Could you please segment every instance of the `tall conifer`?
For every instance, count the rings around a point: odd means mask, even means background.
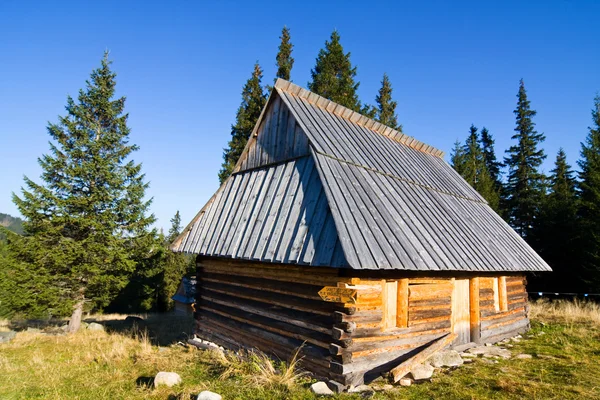
[[[495,141],[493,137],[487,128],[483,127],[481,130],[480,139],[481,147],[483,152],[484,160],[491,178],[495,183],[495,185],[498,191],[500,190],[502,185],[501,178],[501,171],[502,163],[498,162],[496,156],[494,147]]]
[[[508,168],[508,178],[505,190],[506,196],[507,215],[509,222],[522,237],[527,238],[535,227],[539,211],[539,207],[543,199],[544,191],[544,176],[538,170],[545,157],[544,152],[539,146],[545,139],[544,135],[537,132],[532,118],[536,115],[536,111],[532,110],[528,99],[523,80],[521,80],[519,86],[517,107],[514,111],[516,118],[515,134],[511,138],[517,142],[507,150],[508,155],[505,159],[505,164]]]
[[[494,210],[498,210],[499,202],[499,196],[487,168],[483,151],[480,145],[478,130],[474,125],[471,125],[468,136],[461,154],[461,159],[457,161],[460,165],[459,172],[463,177],[488,203]]]
[[[398,124],[396,110],[397,102],[392,100],[392,87],[388,75],[384,73],[381,85],[382,85],[376,97],[377,111],[376,120],[382,124],[402,132],[402,126]]]
[[[579,272],[577,267],[575,246],[577,234],[577,197],[575,189],[576,185],[572,170],[567,161],[565,152],[561,148],[557,155],[554,168],[549,179],[549,188],[550,192],[543,201],[539,219],[531,241],[533,245],[545,261],[553,268],[553,274],[543,274],[532,281],[533,287],[538,290],[559,291],[578,291],[578,280]]]
[[[579,248],[580,262],[584,269],[585,273],[584,279],[586,280],[589,289],[600,290],[600,94],[594,98],[594,106],[592,110],[592,118],[593,122],[585,142],[581,146],[581,159],[578,163],[580,168],[579,177],[579,188],[581,205],[580,210],[580,244]]]
[[[352,66],[350,59],[350,53],[345,53],[340,41],[340,35],[335,29],[331,35],[330,40],[325,42],[325,48],[320,50],[317,58],[315,67],[311,71],[312,80],[307,84],[310,90],[332,101],[342,105],[354,111],[359,112],[363,111],[358,96],[357,91],[359,83],[355,82],[356,72],[357,68]]]
[[[256,62],[252,75],[243,87],[242,96],[242,102],[236,114],[236,122],[231,128],[231,138],[228,144],[228,148],[224,150],[222,167],[219,173],[219,179],[221,184],[230,175],[243,151],[256,123],[260,116],[262,110],[266,103],[267,98],[261,85],[263,75],[262,70]]]
[[[143,200],[147,186],[140,165],[129,158],[139,147],[129,144],[128,114],[124,113],[125,97],[115,98],[116,74],[110,70],[110,63],[106,52],[99,68],[93,71],[85,89],[80,90],[77,101],[68,96],[65,117],[59,117],[59,123],[48,125],[48,132],[52,139],[50,153],[39,158],[44,184],[38,184],[26,177],[22,196],[13,195],[13,200],[26,220],[25,226],[28,236],[18,238],[11,244],[21,261],[43,270],[53,278],[51,284],[59,290],[66,303],[74,307],[68,330],[77,331],[85,304],[90,304],[90,308],[103,308],[126,285],[135,267],[134,256],[148,235],[146,230],[154,220],[154,215],[146,215],[150,202]]]
[[[291,42],[290,31],[288,27],[284,26],[280,38],[281,41],[279,46],[278,51],[276,58],[276,62],[277,70],[275,81],[279,78],[290,81],[291,79],[291,72],[295,59],[291,56],[294,45]]]

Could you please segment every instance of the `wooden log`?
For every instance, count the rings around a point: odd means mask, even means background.
[[[398,281],[397,304],[396,327],[400,328],[404,328],[408,327],[409,317],[409,280],[405,278]],[[416,307],[413,307],[414,310]]]
[[[481,317],[479,297],[480,291],[479,283],[479,279],[480,278],[476,277],[469,280],[469,296],[470,310],[470,337],[472,342],[479,343],[481,335],[481,324],[480,319]]]
[[[338,323],[344,322],[365,323],[370,323],[374,322],[379,323],[381,322],[382,314],[381,310],[367,310],[365,311],[356,311],[353,315],[348,314],[338,311],[333,311],[332,316],[333,322]]]
[[[426,299],[436,299],[440,298],[451,297],[453,288],[451,284],[425,284],[421,285],[409,285],[409,300],[411,301],[419,299],[419,300]]]
[[[251,289],[262,290],[287,295],[291,295],[312,300],[321,301],[318,291],[323,287],[319,286],[295,283],[290,285],[282,285],[280,281],[275,281],[268,279],[235,276],[235,275],[214,274],[205,272],[198,279],[202,281],[226,284],[233,286],[243,287]]]
[[[498,278],[498,289],[499,307],[500,311],[507,311],[508,307],[507,302],[506,281],[506,276],[502,276]]]
[[[494,320],[505,317],[505,316],[514,314],[521,313],[525,314],[525,309],[524,307],[521,307],[501,313],[495,313],[481,318],[482,323],[484,322],[482,321],[487,321]]]
[[[511,324],[499,327],[492,329],[487,329],[482,332],[482,342],[483,340],[487,341],[489,338],[502,335],[511,333],[519,330],[522,328],[527,328],[529,325],[529,321],[526,317],[515,321]]]
[[[201,310],[202,312],[207,311],[240,322],[260,328],[264,330],[300,340],[328,349],[331,341],[331,336],[322,334],[302,328],[257,316],[253,314],[241,312],[231,308],[226,308],[212,303],[210,307],[204,305]]]
[[[330,321],[323,321],[316,320],[321,323],[313,323],[309,322],[317,319],[306,313],[280,308],[276,310],[271,308],[259,307],[253,302],[250,304],[229,299],[220,299],[212,296],[201,295],[201,299],[224,306],[235,308],[246,312],[273,319],[318,332],[331,335],[331,328],[326,328],[331,325]]]
[[[402,378],[412,369],[412,367],[422,362],[434,354],[452,343],[456,339],[457,335],[453,333],[442,336],[422,351],[402,363],[390,371],[393,377],[394,382],[398,382]]]

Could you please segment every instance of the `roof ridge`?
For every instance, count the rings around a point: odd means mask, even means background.
[[[416,139],[378,122],[346,107],[327,99],[319,95],[293,83],[280,78],[278,78],[274,87],[306,100],[310,103],[330,113],[337,115],[354,123],[416,150],[442,158],[446,154],[442,151]]]

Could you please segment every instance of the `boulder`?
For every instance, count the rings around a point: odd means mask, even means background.
[[[222,396],[216,393],[209,391],[203,391],[197,396],[197,400],[222,400]]]
[[[477,347],[477,343],[473,342],[470,342],[465,344],[454,346],[453,349],[460,353],[461,352],[463,352],[471,348],[476,347]]]
[[[411,386],[412,382],[412,380],[408,378],[401,378],[399,382],[400,386],[402,386],[406,387]]]
[[[365,384],[350,388],[348,391],[348,393],[369,393],[374,392],[374,388],[373,390],[370,386],[366,385],[363,385]]]
[[[170,387],[181,383],[182,381],[181,377],[177,373],[171,372],[163,372],[161,371],[155,376],[154,381],[154,386],[157,387],[163,385]]]
[[[312,384],[310,388],[313,393],[318,396],[329,396],[334,395],[334,392],[330,389],[326,383],[321,381],[316,383]]]
[[[433,374],[434,370],[434,367],[427,363],[423,364],[421,364],[417,365],[410,370],[412,376],[415,381],[423,380],[427,380],[431,378]]]
[[[478,355],[483,355],[484,357],[497,356],[506,359],[511,359],[511,353],[509,350],[505,349],[495,346],[477,346],[479,347],[472,348],[467,350],[467,353]]]
[[[7,343],[11,341],[16,335],[16,332],[14,331],[10,331],[6,332],[0,332],[0,343]]]
[[[514,358],[521,359],[532,359],[532,355],[528,354],[519,354]]]
[[[437,368],[446,367],[453,367],[462,365],[464,361],[463,360],[457,351],[453,350],[446,351],[441,351],[434,354],[429,358],[429,361],[433,367]]]
[[[103,331],[105,330],[104,326],[98,323],[94,322],[90,323],[89,323],[86,329],[87,329],[91,331]]]

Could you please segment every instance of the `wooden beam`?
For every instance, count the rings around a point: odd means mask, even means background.
[[[400,328],[404,328],[408,327],[409,311],[408,292],[409,286],[409,280],[406,278],[398,280],[397,305],[396,327]]]
[[[469,288],[470,292],[470,337],[472,342],[480,343],[481,335],[481,324],[480,320],[481,316],[480,314],[479,299],[479,277],[471,278],[470,280]]]
[[[396,281],[388,282],[384,280],[382,282],[382,297],[383,313],[382,330],[388,330],[396,327],[397,311],[398,282]]]
[[[507,301],[506,280],[506,276],[502,276],[498,278],[498,290],[500,311],[507,311],[508,309]]]
[[[402,378],[416,365],[424,361],[437,352],[441,350],[450,344],[456,339],[457,335],[452,333],[453,334],[448,334],[435,341],[421,352],[410,358],[391,370],[391,374],[393,375],[394,382],[398,382]]]

